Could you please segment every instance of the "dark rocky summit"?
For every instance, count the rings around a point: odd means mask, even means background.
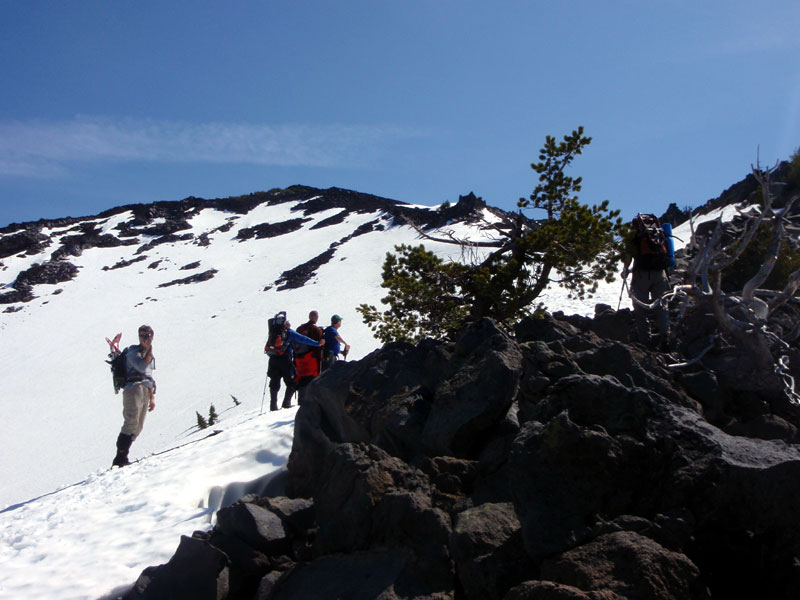
[[[796,598],[800,597],[800,525],[795,504],[800,493],[800,440],[792,426],[758,437],[764,429],[743,427],[753,414],[769,419],[769,403],[754,397],[752,411],[743,410],[744,395],[732,402],[713,374],[696,364],[679,371],[668,367],[671,357],[603,333],[624,331],[629,312],[600,311],[595,319],[555,316],[521,322],[513,339],[487,319],[466,327],[455,342],[424,341],[417,345],[390,344],[357,362],[339,362],[310,385],[296,418],[294,440],[283,495],[244,498],[219,511],[215,528],[183,538],[175,555],[167,564],[146,569],[126,598],[204,598],[260,600],[371,599],[450,599],[454,600]],[[800,425],[800,412],[795,404],[782,418]],[[729,434],[712,424],[724,415]]]

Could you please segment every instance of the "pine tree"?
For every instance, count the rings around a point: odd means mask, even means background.
[[[198,412],[196,412],[197,420],[197,425],[200,429],[204,429],[208,427],[209,425],[205,418]]]
[[[208,425],[210,426],[215,424],[218,420],[218,416],[216,412],[215,408],[213,404],[210,405],[209,414]]]
[[[373,306],[363,304],[356,308],[381,341],[417,341],[425,337],[443,338],[464,322],[490,317],[509,330],[521,318],[539,308],[533,303],[551,282],[567,289],[570,294],[581,299],[594,293],[600,280],[612,281],[620,252],[623,227],[618,211],[609,210],[607,200],[592,208],[580,203],[577,194],[581,189],[581,178],[573,178],[564,173],[572,161],[591,141],[580,127],[558,143],[548,135],[538,157],[540,162],[530,165],[539,175],[539,182],[529,198],[518,200],[519,212],[493,228],[500,233],[495,240],[472,243],[446,238],[435,238],[422,232],[423,237],[439,242],[460,243],[466,248],[493,248],[482,260],[467,264],[444,261],[422,246],[397,246],[397,254],[388,253],[383,266],[382,285],[390,291],[382,301],[389,309],[382,312]],[[521,212],[528,209],[545,211],[545,217],[534,221]]]

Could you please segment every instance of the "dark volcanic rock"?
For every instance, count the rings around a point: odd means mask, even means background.
[[[35,297],[30,287],[20,286],[20,289],[16,289],[12,291],[0,294],[0,304],[12,304],[20,302],[27,302],[31,300]],[[13,309],[10,307],[4,310],[4,312],[18,312],[23,307],[17,307]]]
[[[126,267],[139,262],[143,261],[147,259],[147,255],[141,255],[137,257],[129,260],[120,261],[109,267],[107,266],[103,267],[103,271],[113,270]]]
[[[38,284],[54,284],[69,281],[77,275],[78,271],[78,267],[65,260],[54,260],[39,264],[35,264],[28,269],[20,273],[17,278],[14,287],[28,287]]]
[[[237,503],[230,507],[222,509],[218,512],[216,530],[220,533],[237,537],[253,548],[265,552],[285,553],[289,551],[290,547],[289,539],[282,519],[271,511],[251,503]]]
[[[5,235],[0,238],[0,259],[22,253],[33,255],[41,252],[51,243],[49,238],[41,233],[40,229],[36,228],[29,228],[12,235]]]
[[[507,590],[514,583],[525,579],[533,570],[533,562],[527,559],[521,540],[521,526],[512,503],[485,503],[470,509],[465,510],[457,515],[450,543],[459,579],[468,598],[502,599],[502,591]]]
[[[317,441],[312,444],[296,444],[290,458],[300,463],[290,470],[289,486],[293,494],[304,496],[314,493],[310,483],[317,478],[321,463],[311,457],[326,453],[329,445],[344,442],[370,441],[389,452],[415,464],[421,464],[422,457],[444,455],[467,459],[478,457],[488,441],[481,435],[503,420],[515,398],[522,372],[522,356],[518,347],[490,321],[485,320],[468,329],[453,349],[423,343],[416,347],[403,344],[391,344],[369,356],[373,359],[365,363],[341,363],[307,387],[306,396],[310,399],[308,409],[297,414],[295,440],[307,434]],[[299,454],[309,453],[306,459],[300,460]]]
[[[51,259],[55,260],[69,256],[80,256],[85,250],[96,247],[103,248],[109,248],[136,244],[137,240],[121,240],[113,235],[100,233],[100,230],[95,223],[85,223],[73,228],[81,232],[76,234],[62,236],[60,239],[60,247],[52,253]]]
[[[432,600],[448,598],[440,592],[431,589],[428,582],[415,577],[407,568],[412,558],[410,551],[400,548],[378,548],[374,550],[322,556],[307,564],[299,565],[276,583],[270,581],[268,586],[259,591],[258,599],[307,600],[329,600],[338,598],[352,600],[399,600],[403,598],[428,599]]]
[[[660,221],[663,223],[668,223],[675,227],[688,220],[691,213],[690,209],[681,209],[674,203],[670,203],[667,209],[660,217]]]
[[[175,243],[183,241],[188,241],[193,239],[193,234],[189,233],[181,235],[170,234],[159,237],[139,247],[136,251],[137,255],[150,250],[159,245],[169,243]]]
[[[800,490],[800,448],[784,440],[796,434],[790,423],[769,412],[758,422],[725,421],[727,430],[783,439],[766,440],[730,435],[708,421],[712,406],[726,408],[727,393],[714,374],[697,367],[683,375],[666,368],[664,355],[599,335],[596,323],[561,316],[521,322],[514,340],[487,319],[465,327],[456,341],[389,344],[357,362],[338,362],[309,385],[295,420],[295,437],[288,465],[287,498],[252,498],[220,512],[218,524],[206,539],[230,558],[230,598],[271,600],[321,598],[353,598],[483,600],[649,598],[704,600],[733,597],[800,598],[800,525],[795,506]]]
[[[346,210],[342,210],[342,211],[332,216],[322,220],[315,224],[311,229],[318,229],[326,227],[332,225],[343,223],[345,218],[350,212]]]
[[[291,233],[300,229],[309,219],[296,218],[278,223],[265,223],[251,227],[241,229],[237,232],[236,239],[241,240],[270,238]]]
[[[185,278],[179,279],[164,283],[158,285],[159,288],[168,287],[175,285],[181,285],[195,283],[210,280],[218,271],[215,269],[210,269],[201,273],[189,276]]]
[[[333,257],[335,253],[335,249],[331,248],[317,256],[306,262],[282,273],[280,278],[275,281],[275,285],[278,286],[278,290],[295,289],[304,286],[316,273],[321,266],[328,263]]]
[[[175,555],[164,565],[145,569],[130,592],[125,596],[126,600],[159,600],[168,598],[172,600],[195,600],[202,598],[213,600],[223,600],[229,597],[229,559],[224,553],[204,540],[183,536]]]
[[[446,590],[452,580],[452,568],[449,558],[448,542],[451,530],[450,519],[446,513],[432,505],[430,484],[425,474],[373,446],[365,444],[341,444],[328,457],[314,497],[319,531],[316,546],[319,553],[326,554],[363,549],[379,546],[400,546],[412,552],[405,568],[417,579],[427,582],[437,590]]]
[[[670,600],[680,600],[693,597],[692,590],[699,577],[699,570],[685,555],[667,550],[652,540],[632,532],[620,532],[600,536],[588,544],[564,553],[556,559],[543,561],[542,570],[542,579],[556,582],[591,592],[605,593],[612,597]]]

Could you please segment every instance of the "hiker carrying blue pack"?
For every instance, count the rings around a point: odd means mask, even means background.
[[[669,331],[669,314],[662,297],[671,289],[667,270],[674,265],[674,251],[670,252],[671,244],[659,219],[655,215],[639,213],[631,222],[631,231],[626,240],[626,247],[622,257],[623,267],[621,274],[624,284],[630,271],[632,275],[629,293],[632,298],[638,341],[647,345],[660,348],[666,347]],[[650,326],[650,318],[652,314],[657,334],[651,337]],[[631,260],[634,265],[629,272]]]

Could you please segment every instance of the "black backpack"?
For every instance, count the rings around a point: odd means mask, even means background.
[[[637,267],[647,270],[666,270],[671,264],[671,260],[666,236],[659,218],[652,214],[644,214],[640,213],[633,219],[633,226],[635,233]]]
[[[286,321],[286,311],[281,311],[268,320],[268,338],[264,350],[265,354],[272,356],[282,356],[288,350],[288,335],[284,328]]]
[[[127,353],[130,347],[127,347],[116,355],[112,354],[109,355],[110,360],[106,361],[110,366],[115,394],[126,385],[128,381],[127,372]]]

